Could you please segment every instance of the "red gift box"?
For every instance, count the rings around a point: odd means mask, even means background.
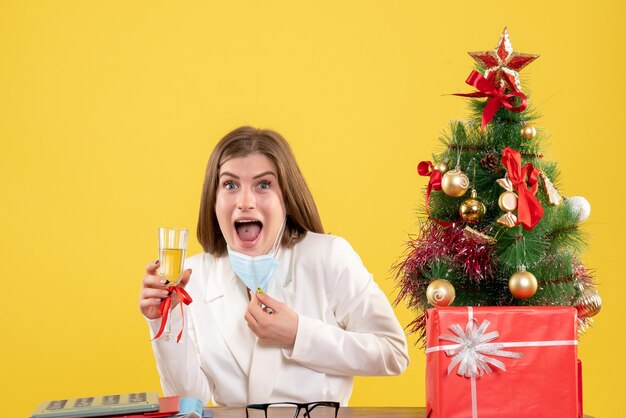
[[[576,310],[570,307],[438,307],[426,310],[426,416],[430,418],[503,418],[531,417],[568,418],[582,417],[581,396],[579,387],[580,375],[577,357],[577,333]]]

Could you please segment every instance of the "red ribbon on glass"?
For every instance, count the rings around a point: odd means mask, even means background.
[[[177,343],[181,340],[184,327],[184,315],[183,304],[188,305],[192,302],[192,299],[188,293],[181,287],[174,285],[166,288],[170,293],[161,303],[158,311],[162,318],[159,331],[153,339],[154,340],[161,336],[165,328],[168,318],[172,301],[172,296],[175,292],[178,297],[183,323],[183,325],[177,337]]]
[[[442,190],[441,184],[442,174],[440,171],[434,169],[434,165],[429,161],[423,161],[418,164],[417,171],[420,176],[429,176],[430,178],[427,188],[425,205],[426,207],[426,211],[429,217],[439,224],[443,226],[448,226],[452,224],[452,222],[445,222],[439,221],[435,219],[430,215],[429,208],[429,204],[430,196],[432,189],[437,190]]]
[[[485,78],[478,72],[473,70],[466,80],[466,83],[478,89],[478,92],[463,94],[454,94],[454,95],[466,97],[489,97],[482,114],[482,130],[484,131],[485,127],[492,119],[500,107],[503,106],[510,111],[519,113],[525,110],[527,106],[527,97],[521,92],[514,92],[506,94],[504,90],[496,87],[493,82]],[[519,97],[522,101],[521,105],[516,106],[511,102],[515,97]]]
[[[538,186],[538,180],[539,172],[530,162],[522,167],[520,153],[508,147],[503,150],[502,163],[506,168],[509,178],[512,182],[518,194],[518,214],[517,212],[518,223],[522,224],[525,230],[530,230],[535,227],[544,214],[544,210],[540,203],[535,196]]]

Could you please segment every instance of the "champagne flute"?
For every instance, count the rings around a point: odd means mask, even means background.
[[[157,273],[167,281],[166,285],[176,285],[181,281],[183,270],[183,263],[187,248],[188,230],[184,228],[161,227],[159,230],[159,253],[160,267]]]
[[[184,228],[162,227],[159,230],[159,254],[160,266],[157,273],[166,280],[166,286],[176,286],[181,281],[183,270],[183,264],[187,248],[188,234],[188,230]],[[167,321],[164,339],[170,341],[170,321]],[[172,309],[170,305],[170,310],[169,315]]]

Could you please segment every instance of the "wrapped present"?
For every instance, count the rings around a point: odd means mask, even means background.
[[[573,418],[582,417],[579,363],[577,359],[577,332],[576,309],[569,307],[437,307],[426,311],[426,416],[430,418],[497,418],[546,417]]]

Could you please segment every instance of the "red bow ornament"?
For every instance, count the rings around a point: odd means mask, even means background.
[[[478,72],[473,70],[466,80],[466,83],[478,89],[480,91],[466,94],[454,94],[454,95],[466,97],[489,97],[482,114],[482,130],[484,131],[485,127],[493,118],[498,109],[503,106],[510,111],[519,113],[525,110],[527,106],[527,98],[523,93],[518,91],[506,94],[504,89],[498,89],[493,82],[485,78]],[[519,97],[522,102],[520,106],[516,106],[511,102],[515,97]]]
[[[172,295],[176,292],[179,302],[183,324],[179,333],[177,336],[177,343],[181,340],[184,327],[184,315],[183,304],[188,305],[192,302],[192,299],[188,293],[181,287],[175,285],[166,287],[170,294],[161,302],[158,312],[161,316],[161,321],[160,328],[153,340],[158,339],[162,334],[167,323],[172,301]]]
[[[437,190],[441,190],[442,173],[434,168],[433,162],[428,161],[423,161],[418,164],[417,170],[420,176],[429,176],[430,178],[427,188],[425,205],[426,211],[429,217],[439,224],[443,226],[448,226],[452,224],[451,222],[445,222],[439,221],[435,219],[430,215],[429,208],[429,202],[432,189]]]
[[[429,176],[430,178],[427,191],[427,198],[428,198],[432,189],[441,190],[441,185],[442,173],[439,171],[434,169],[433,163],[429,161],[423,161],[418,164],[417,170],[420,176]]]
[[[502,163],[507,170],[507,174],[518,194],[517,212],[518,223],[522,225],[525,230],[532,230],[537,224],[544,214],[544,210],[540,203],[535,196],[538,186],[539,171],[534,167],[532,163],[528,163],[522,167],[520,153],[508,147],[503,150]]]

